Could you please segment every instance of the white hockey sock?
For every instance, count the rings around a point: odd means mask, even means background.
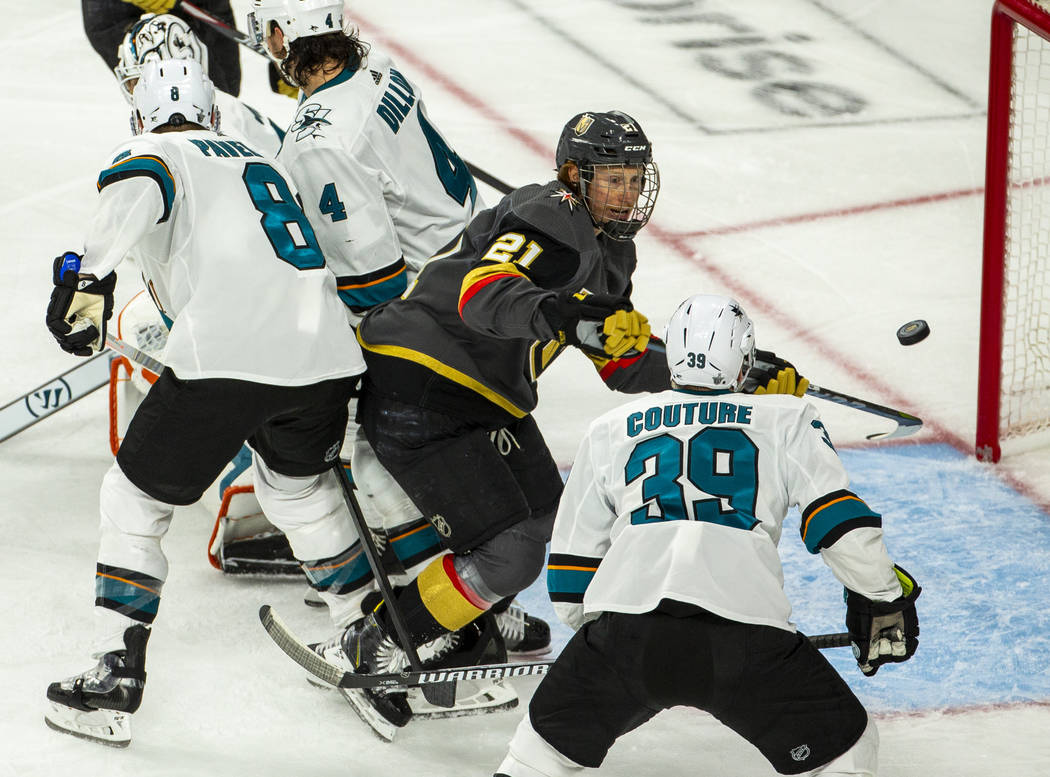
[[[824,766],[806,773],[799,777],[873,777],[877,774],[879,737],[876,725],[869,715],[867,726],[858,741],[847,751]]]
[[[509,745],[508,754],[495,772],[512,777],[576,777],[586,768],[564,756],[543,739],[532,727],[530,718],[527,711]]]

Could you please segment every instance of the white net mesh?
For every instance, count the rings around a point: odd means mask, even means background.
[[[1003,349],[1000,420],[1000,435],[1003,442],[1050,428],[1050,43],[1020,24],[1014,25],[1014,61],[1011,97],[1009,170],[1007,199]],[[1050,12],[1050,3],[1035,3]]]

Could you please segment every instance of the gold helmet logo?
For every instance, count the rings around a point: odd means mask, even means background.
[[[580,118],[574,128],[575,135],[583,135],[592,126],[594,119],[591,115],[586,114]]]

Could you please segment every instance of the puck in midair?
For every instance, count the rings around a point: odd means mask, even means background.
[[[911,321],[903,325],[898,329],[896,334],[897,338],[902,345],[912,345],[922,341],[930,334],[930,328],[926,321],[920,319]]]

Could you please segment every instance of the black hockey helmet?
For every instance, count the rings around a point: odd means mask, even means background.
[[[575,115],[563,128],[556,150],[556,163],[559,169],[566,162],[574,162],[580,170],[580,193],[597,227],[610,237],[619,240],[631,239],[649,221],[659,190],[659,172],[653,160],[651,143],[638,123],[628,114],[618,111],[604,112],[587,112]],[[641,177],[633,185],[631,195],[635,198],[629,214],[609,217],[606,213],[607,190],[601,193],[601,202],[596,201],[600,193],[591,191],[596,167],[641,167]]]

